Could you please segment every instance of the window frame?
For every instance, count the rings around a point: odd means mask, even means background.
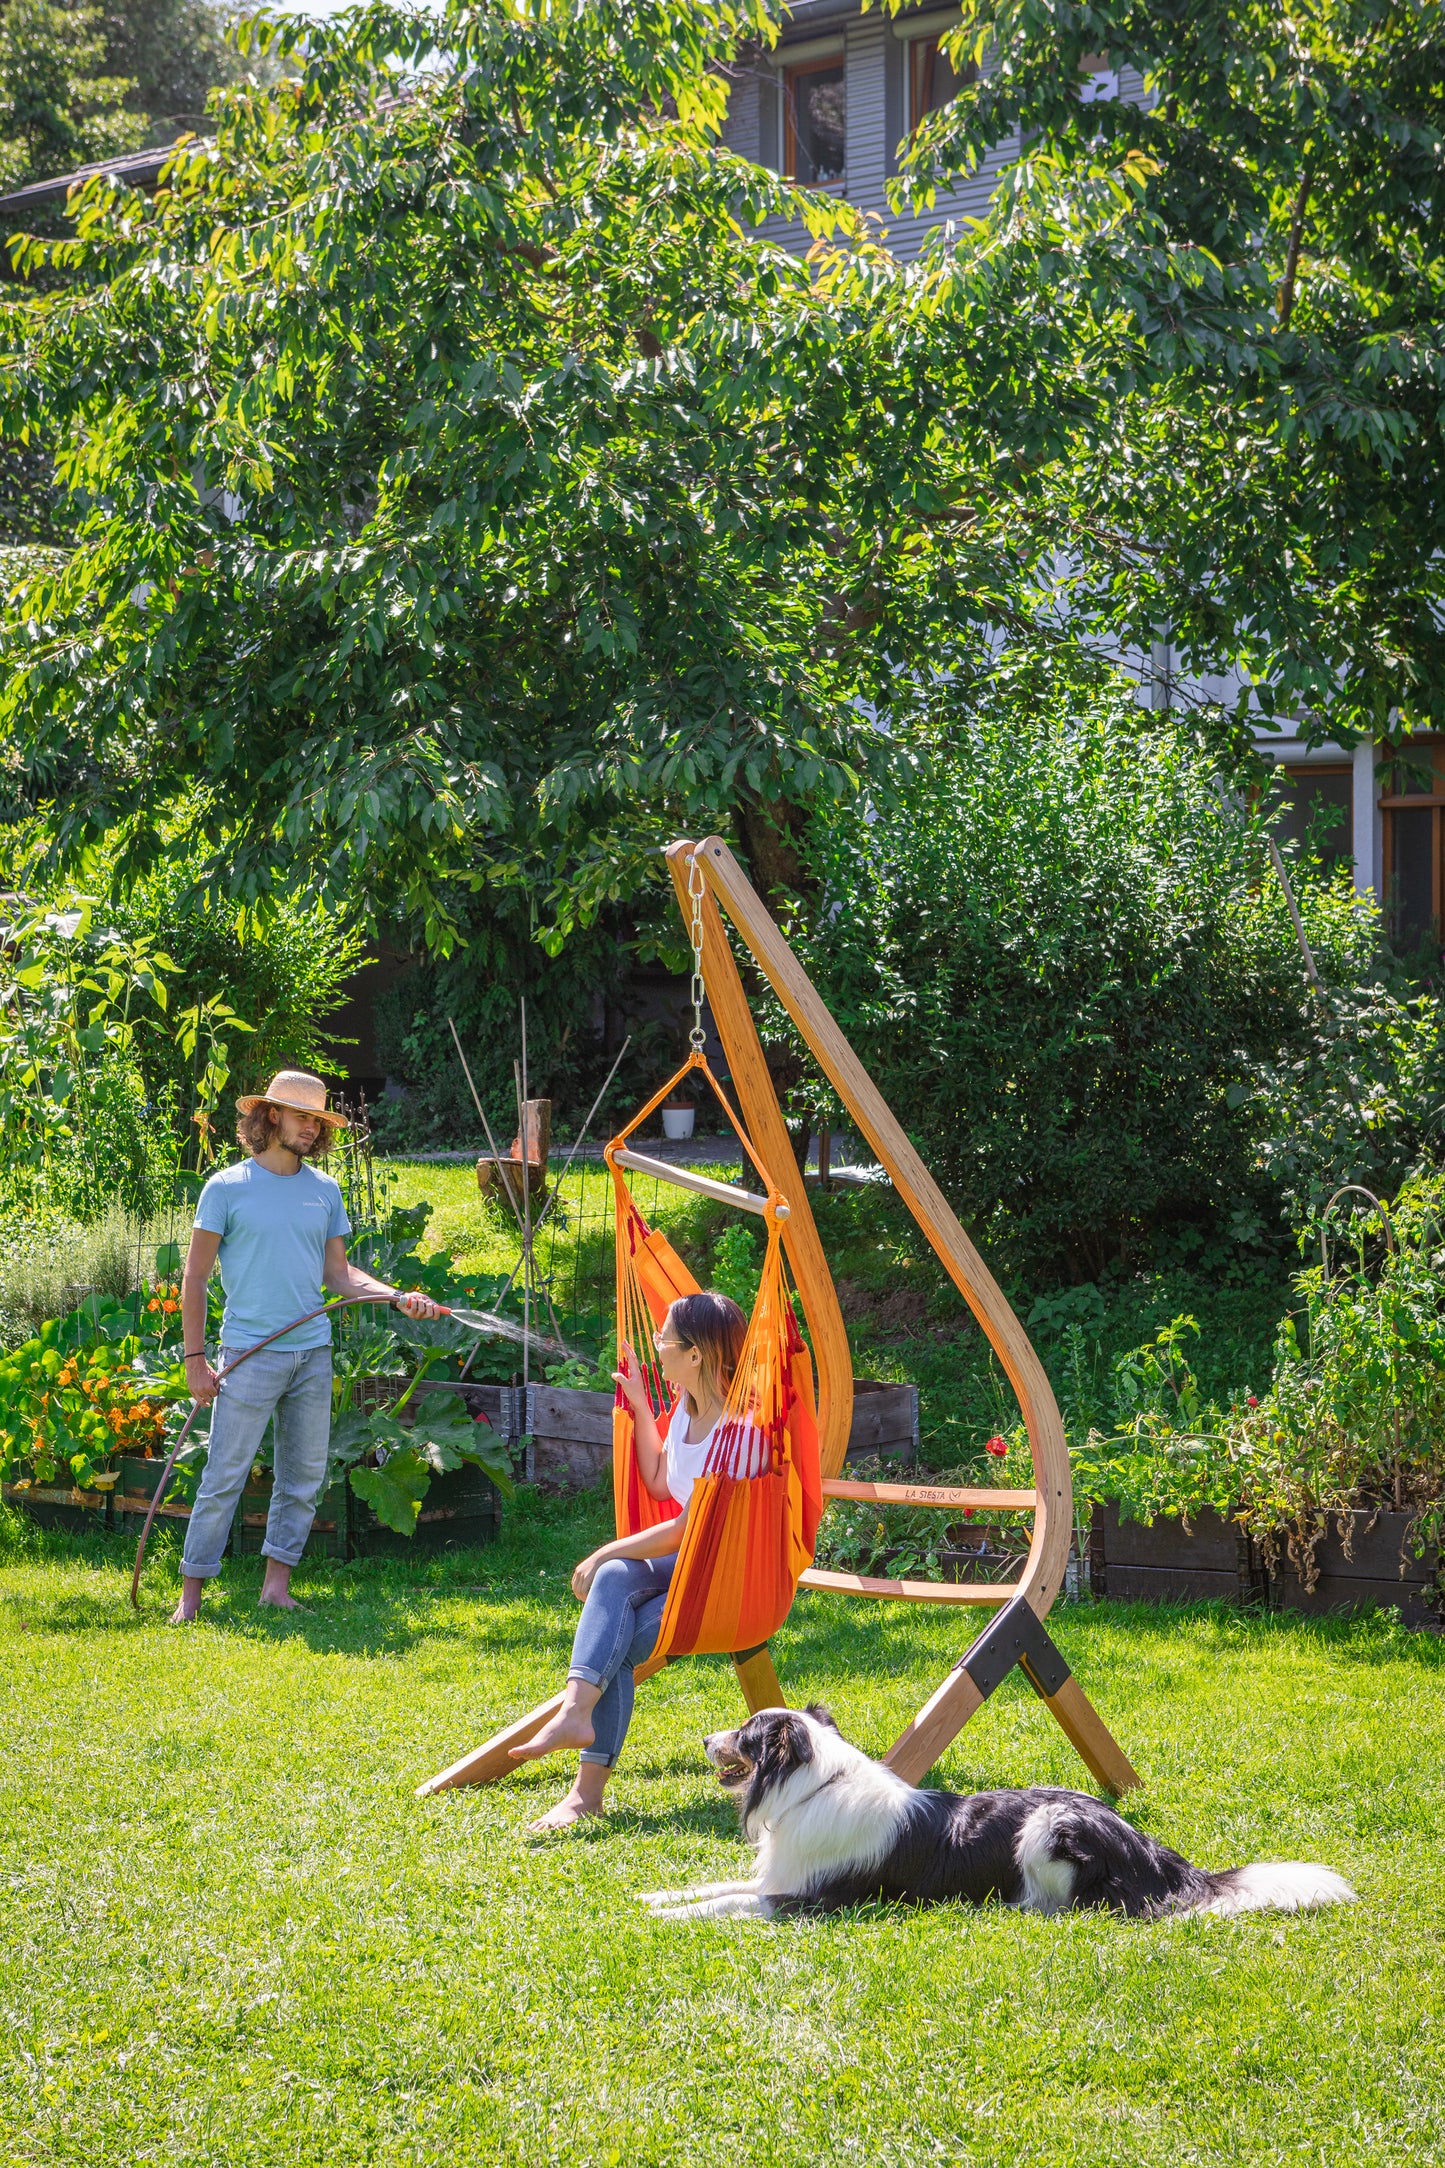
[[[1407,811],[1428,811],[1431,815],[1431,849],[1430,853],[1432,920],[1430,939],[1438,942],[1445,922],[1445,763],[1439,741],[1427,740],[1413,748],[1417,757],[1413,764],[1402,755],[1391,762],[1390,788],[1379,792],[1377,802],[1382,818],[1382,853],[1381,878],[1388,923],[1397,908],[1392,890],[1396,875],[1396,814]],[[1433,788],[1402,788],[1402,772],[1412,764],[1429,769]],[[1392,926],[1392,937],[1400,938],[1398,930]]]
[[[917,61],[922,49],[929,48],[936,58],[942,43],[959,25],[955,24],[942,30],[917,34],[903,39],[904,57],[904,93],[905,141],[911,139],[928,114],[917,112]],[[960,90],[977,79],[978,69],[970,62],[967,74],[957,78]],[[929,107],[928,112],[945,110],[941,107]]]
[[[785,56],[780,71],[781,134],[781,176],[800,185],[822,189],[844,189],[847,184],[847,131],[848,73],[845,49],[825,55],[817,55],[802,61],[788,62]],[[800,182],[798,174],[798,140],[794,83],[800,77],[835,71],[842,74],[844,94],[844,170],[838,178],[827,181]]]

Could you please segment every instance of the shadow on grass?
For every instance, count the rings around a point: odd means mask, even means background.
[[[569,1585],[572,1566],[607,1533],[610,1503],[605,1487],[558,1498],[523,1490],[507,1511],[499,1539],[483,1548],[351,1562],[303,1561],[296,1578],[302,1613],[259,1612],[254,1602],[264,1564],[259,1558],[232,1559],[207,1597],[206,1625],[250,1640],[299,1639],[318,1654],[399,1655],[421,1645],[467,1645],[481,1661],[542,1653],[563,1664],[578,1613]],[[1445,1638],[1405,1628],[1389,1611],[1318,1616],[1241,1610],[1222,1602],[1163,1606],[1103,1601],[1057,1608],[1048,1628],[1087,1686],[1091,1666],[1111,1666],[1135,1650],[1308,1648],[1349,1666],[1407,1665],[1430,1674],[1445,1668]],[[797,1603],[774,1648],[785,1690],[796,1680],[825,1693],[862,1677],[873,1687],[947,1672],[993,1615],[974,1617],[809,1593]],[[175,1527],[158,1528],[151,1539],[139,1616],[126,1600],[135,1534],[84,1536],[39,1529],[14,1512],[0,1516],[0,1564],[20,1569],[81,1567],[115,1573],[114,1585],[53,1585],[12,1598],[29,1629],[65,1634],[130,1634],[159,1623],[177,1598],[180,1539]]]

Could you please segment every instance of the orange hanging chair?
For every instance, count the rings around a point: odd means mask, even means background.
[[[706,1185],[765,1218],[767,1242],[759,1289],[713,1447],[695,1489],[654,1652],[655,1659],[689,1653],[738,1653],[764,1644],[789,1613],[800,1576],[812,1562],[822,1501],[812,1364],[796,1322],[780,1239],[789,1207],[767,1174],[703,1054],[697,1049],[605,1150],[615,1187],[618,1357],[630,1344],[641,1367],[645,1393],[660,1426],[673,1413],[653,1352],[653,1335],[673,1302],[699,1288],[663,1234],[648,1228],[628,1188],[624,1168],[640,1164],[627,1141],[681,1081],[699,1072],[711,1087],[750,1161],[769,1188],[762,1198],[720,1183]],[[613,1416],[613,1478],[617,1534],[630,1535],[678,1514],[672,1499],[655,1500],[640,1481],[631,1410],[619,1389]]]

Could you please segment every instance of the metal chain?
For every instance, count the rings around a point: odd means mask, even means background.
[[[693,1051],[699,1054],[705,1051],[706,1036],[702,1019],[702,1009],[706,997],[702,964],[703,939],[702,910],[704,883],[701,868],[694,853],[689,853],[686,861],[688,869],[688,895],[691,902],[691,933],[694,965],[691,988],[694,1021],[688,1040]]]

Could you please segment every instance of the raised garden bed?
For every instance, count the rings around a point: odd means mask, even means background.
[[[81,1489],[5,1483],[2,1494],[6,1503],[19,1507],[41,1527],[83,1534],[110,1528],[113,1523],[112,1492],[110,1488]]]
[[[1282,1554],[1270,1570],[1258,1548],[1235,1523],[1211,1512],[1193,1516],[1188,1533],[1178,1518],[1158,1518],[1150,1525],[1121,1519],[1115,1506],[1094,1507],[1089,1540],[1089,1583],[1094,1595],[1132,1601],[1177,1602],[1217,1599],[1315,1615],[1365,1608],[1398,1608],[1406,1625],[1437,1626],[1443,1621],[1440,1558],[1434,1550],[1416,1558],[1408,1548],[1409,1515],[1359,1510],[1345,1516],[1342,1530],[1335,1515],[1315,1554],[1316,1585],[1307,1588],[1303,1573]]]
[[[550,1386],[533,1386],[527,1391],[525,1480],[547,1490],[590,1487],[606,1479],[611,1469],[613,1397],[607,1394]],[[890,1458],[909,1463],[916,1455],[918,1439],[918,1387],[875,1380],[857,1380],[848,1457]]]

